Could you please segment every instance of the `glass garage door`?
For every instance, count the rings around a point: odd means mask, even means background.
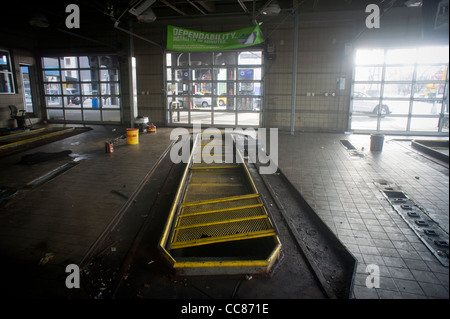
[[[185,126],[196,123],[209,126],[228,127],[226,126],[259,127],[261,122],[262,88],[262,80],[263,56],[262,51],[229,51],[221,52],[166,53],[166,123],[170,125]]]
[[[42,57],[43,81],[46,111],[48,121],[57,122],[83,123],[88,122],[114,122],[119,123],[121,119],[121,106],[119,76],[119,64],[116,56],[70,56]]]
[[[390,49],[360,49],[356,51],[352,91],[350,125],[353,132],[371,132],[394,133],[413,135],[448,135],[449,129],[448,84],[449,51],[448,47],[433,47]]]

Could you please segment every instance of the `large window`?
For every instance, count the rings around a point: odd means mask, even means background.
[[[42,61],[44,89],[47,115],[49,121],[81,122],[121,122],[120,86],[119,83],[119,66],[117,56],[104,56],[92,55],[85,56],[43,57]]]
[[[24,108],[27,113],[33,113],[34,111],[34,100],[32,88],[32,79],[31,66],[27,65],[20,65],[21,74],[22,80],[22,85],[24,104]]]
[[[263,60],[262,51],[248,51],[242,52],[228,51],[225,52],[166,53],[166,60],[167,123],[176,125],[191,124],[199,121],[202,125],[219,126],[260,126],[260,117],[262,101],[262,76]]]
[[[352,88],[351,119],[351,130],[356,131],[402,133],[411,134],[448,134],[449,113],[448,102],[448,76],[449,56],[448,47],[424,47],[422,48],[387,49],[361,49],[356,51],[354,73]]]
[[[15,93],[14,83],[13,78],[13,73],[10,58],[9,52],[4,50],[0,50],[0,93]]]

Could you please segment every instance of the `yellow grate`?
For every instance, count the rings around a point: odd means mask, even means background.
[[[225,163],[225,154],[230,151],[223,144],[219,149],[223,153],[212,156],[222,162],[219,163],[207,163],[202,159],[201,163],[195,163],[196,156],[201,155],[206,145],[213,146],[210,139],[202,139],[193,151],[194,155],[187,179],[183,202],[171,233],[170,250],[217,243],[263,237],[276,235],[259,195],[254,188],[250,177],[241,163]],[[213,148],[209,151],[213,153],[215,149]]]
[[[228,208],[220,210],[206,212],[186,214],[181,215],[178,221],[178,227],[182,227],[187,226],[204,224],[224,221],[236,219],[249,218],[257,216],[265,216],[264,212],[262,208],[262,204],[257,204],[259,205],[234,208]]]
[[[276,235],[275,232],[266,216],[255,216],[251,218],[237,219],[233,219],[225,221],[175,228],[174,240],[172,242],[171,248],[174,249],[183,248],[221,242],[254,238]]]
[[[223,198],[217,199],[214,201],[208,201],[185,203],[183,206],[182,214],[188,214],[205,212],[212,211],[216,211],[222,209],[229,209],[247,206],[257,205],[261,204],[259,199],[259,195],[255,194],[240,196]]]

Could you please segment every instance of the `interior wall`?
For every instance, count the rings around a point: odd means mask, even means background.
[[[422,17],[420,8],[412,9],[394,9],[381,16],[381,29],[366,29],[365,24],[366,12],[352,12],[299,14],[298,47],[297,70],[293,71],[297,77],[294,126],[295,131],[341,132],[348,130],[348,125],[353,54],[355,48],[361,46],[389,46],[419,45],[423,42]],[[15,37],[15,42],[9,46],[16,72],[17,93],[10,95],[0,95],[0,128],[8,125],[9,115],[8,104],[16,104],[20,109],[23,105],[21,88],[19,63],[24,62],[36,64],[34,57],[46,53],[80,54],[91,52],[109,52],[119,55],[121,78],[121,92],[124,124],[129,125],[131,118],[130,108],[131,104],[129,78],[130,54],[135,54],[137,65],[137,93],[138,115],[148,117],[150,121],[157,125],[165,125],[164,78],[164,53],[161,48],[137,37],[133,37],[123,31],[115,29],[112,21],[106,21],[99,26],[83,24],[83,28],[80,32],[85,39],[56,30],[45,30],[38,32],[33,40],[33,47],[28,50],[20,49],[28,39]],[[267,43],[275,46],[276,57],[272,60],[265,60],[264,89],[265,98],[263,127],[276,127],[282,130],[290,131],[293,66],[294,21],[292,15],[286,19],[274,19],[264,23],[262,27]],[[164,44],[166,35],[166,22],[157,24],[133,24],[133,32],[144,38],[157,43]],[[222,32],[248,26],[249,21],[246,25],[229,22],[217,24],[195,21],[187,23],[179,22],[179,26],[203,31]],[[345,78],[345,86],[343,90],[338,89],[338,78]],[[43,110],[43,97],[38,100],[39,106]],[[121,27],[128,30],[129,26],[122,23]]]
[[[15,105],[20,110],[24,109],[23,89],[20,68],[20,64],[27,64],[35,68],[36,64],[33,53],[27,50],[21,49],[13,48],[9,50],[14,77],[15,94],[0,94],[0,128],[15,128],[18,124],[11,119],[9,105]],[[35,103],[38,104],[39,98],[36,88],[33,92]],[[33,122],[37,122],[41,120],[41,114],[37,113],[35,118],[33,118]]]
[[[337,14],[300,14],[299,19],[296,81],[294,131],[335,132],[343,132],[348,130],[348,125],[353,62],[353,54],[356,47],[415,46],[431,43],[422,35],[422,17],[420,8],[403,8],[390,10],[381,16],[379,29],[369,29],[365,26],[366,12],[344,12]],[[276,127],[282,130],[291,131],[293,64],[294,26],[293,15],[281,24],[274,23],[266,26],[266,33],[270,44],[275,46],[276,58],[266,62],[264,126]],[[341,90],[339,84],[341,78],[345,79],[345,86]]]

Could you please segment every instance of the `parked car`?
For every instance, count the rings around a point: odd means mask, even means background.
[[[384,104],[381,105],[381,110],[380,105],[378,100],[368,100],[372,98],[372,97],[363,92],[355,91],[353,95],[354,99],[353,100],[353,112],[369,113],[378,114],[378,111],[380,109],[380,112],[383,115],[391,114],[392,112],[391,108],[388,105]]]
[[[66,88],[65,91],[65,95],[66,95],[68,99],[68,103],[71,103],[77,105],[81,104],[80,95],[79,97],[80,91],[79,93],[78,89],[72,88]]]
[[[193,99],[194,103],[197,107],[206,107],[210,106],[211,102],[211,97],[205,97],[201,94],[196,94]]]

